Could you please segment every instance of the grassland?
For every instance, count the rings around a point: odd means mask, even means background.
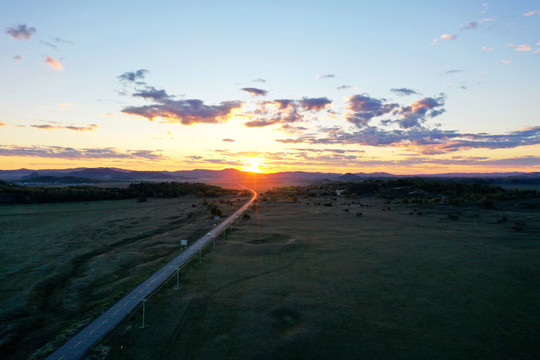
[[[509,203],[496,209],[483,209],[477,206],[454,206],[442,204],[389,204],[378,198],[360,197],[356,199],[301,199],[297,202],[281,200],[259,204],[259,209],[250,211],[250,219],[243,219],[216,249],[205,254],[202,266],[189,269],[182,274],[182,291],[174,291],[173,281],[148,301],[147,309],[147,328],[139,329],[140,313],[130,319],[90,354],[90,358],[125,359],[534,359],[540,352],[540,275],[540,218],[536,209],[524,209]],[[333,206],[315,206],[314,203],[329,204]]]
[[[180,252],[180,239],[195,240],[212,226],[213,218],[201,198],[192,195],[171,199],[158,199],[150,198],[144,202],[133,200],[101,201],[81,203],[0,206],[0,352],[3,359],[18,359],[27,358],[41,348],[36,357],[46,352],[111,305],[113,301],[132,288],[167,261]],[[233,213],[233,207],[221,203],[220,207],[228,214]],[[225,198],[240,206],[246,199]]]

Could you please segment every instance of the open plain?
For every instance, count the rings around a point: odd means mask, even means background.
[[[201,197],[185,196],[172,199],[157,199],[151,198],[144,202],[125,200],[29,205],[0,206],[0,289],[2,294],[0,313],[0,347],[4,359],[40,358],[110,306],[117,299],[137,285],[144,279],[181,251],[180,239],[195,240],[212,227],[213,217]],[[226,216],[247,200],[229,197],[229,204],[219,204]]]
[[[366,197],[354,199],[301,199],[297,202],[282,200],[259,203],[259,208],[251,211],[215,249],[205,254],[202,265],[190,268],[182,273],[182,291],[174,291],[174,280],[148,301],[146,314],[147,328],[139,329],[142,315],[140,311],[115,331],[108,339],[89,354],[89,358],[126,359],[466,359],[534,359],[539,352],[540,290],[538,285],[540,264],[540,219],[536,209],[523,209],[508,203],[497,210],[473,206],[390,204],[379,198]]]

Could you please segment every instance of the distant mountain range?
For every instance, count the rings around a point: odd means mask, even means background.
[[[0,170],[0,179],[7,181],[21,183],[54,183],[75,184],[103,182],[160,181],[198,181],[202,182],[209,181],[231,181],[240,182],[248,180],[266,181],[278,183],[304,183],[324,181],[360,181],[370,178],[381,179],[403,177],[446,178],[474,178],[495,179],[499,178],[530,179],[540,179],[540,172],[531,173],[517,172],[487,173],[449,173],[425,175],[396,175],[384,172],[364,173],[345,173],[347,174],[296,171],[265,174],[246,172],[234,169],[212,170],[201,169],[174,171],[135,171],[116,168],[71,168],[73,169],[35,170],[26,169],[12,170]]]

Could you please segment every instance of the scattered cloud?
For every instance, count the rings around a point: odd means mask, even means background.
[[[366,94],[362,94],[356,95],[347,98],[347,108],[348,110],[346,119],[357,127],[366,127],[371,119],[391,112],[395,109],[399,107],[399,105],[394,103],[385,104],[382,102],[386,99],[379,99],[373,98]]]
[[[221,140],[224,142],[230,142],[228,143],[232,142],[236,142],[236,141],[235,139],[225,138]]]
[[[134,82],[138,80],[142,80],[146,77],[145,76],[149,71],[145,69],[139,69],[139,70],[132,72],[126,72],[118,76],[118,79],[123,82]]]
[[[61,71],[64,69],[61,63],[57,60],[49,56],[47,56],[45,61],[43,62],[46,64],[53,68],[53,69]]]
[[[414,90],[406,88],[393,88],[389,90],[397,95],[402,96],[416,95],[419,95],[419,93]]]
[[[447,40],[454,40],[458,37],[454,34],[442,34],[440,37],[440,39]]]
[[[28,147],[22,146],[8,146],[0,145],[0,156],[16,156],[29,157],[52,158],[79,159],[136,159],[159,160],[164,159],[164,155],[160,154],[161,150],[129,150],[123,151],[112,148],[91,148],[77,149],[69,147],[49,146],[32,146]]]
[[[489,46],[483,46],[482,49],[484,51],[491,52],[495,49],[493,47]]]
[[[268,91],[256,88],[248,87],[244,88],[241,89],[241,90],[249,93],[253,96],[265,96],[268,92]]]
[[[7,124],[2,122],[1,120],[0,123],[0,127],[5,126],[7,126]]]
[[[526,44],[517,45],[513,44],[507,44],[508,46],[513,48],[517,51],[522,52],[527,52],[532,51],[532,49],[530,45]]]
[[[23,60],[23,56],[19,54],[15,56],[14,59],[19,61]]]
[[[424,127],[417,127],[406,129],[386,129],[373,126],[369,126],[352,132],[332,129],[322,133],[322,138],[310,135],[293,138],[275,140],[282,143],[334,144],[347,145],[353,144],[373,146],[377,147],[384,146],[400,147],[426,155],[435,155],[476,148],[493,149],[501,149],[540,144],[540,127],[527,128],[500,135],[482,133],[478,134],[461,133],[451,130],[432,129]]]
[[[335,74],[325,74],[323,75],[317,75],[316,78],[318,79],[333,78],[335,77]]]
[[[336,88],[338,90],[352,89],[356,87],[349,85],[343,85]]]
[[[441,74],[442,75],[447,75],[459,73],[464,71],[465,70],[457,69],[452,69],[450,70],[449,70]]]
[[[474,22],[469,22],[469,23],[461,27],[460,28],[461,31],[468,30],[473,30],[477,28],[478,26],[478,22],[472,21]]]
[[[19,25],[12,27],[10,27],[6,29],[6,33],[11,36],[15,39],[20,40],[29,40],[36,32],[36,28],[34,27],[29,27],[25,24],[19,24]]]
[[[58,50],[58,47],[56,45],[46,41],[41,40],[40,42],[44,45],[52,48],[55,50]]]
[[[266,81],[265,79],[258,77],[260,78],[253,79],[252,82],[256,82],[265,83]]]
[[[481,23],[495,21],[495,19],[493,18],[484,18],[479,22]]]
[[[503,64],[509,64],[512,62],[509,60],[500,60],[500,63]]]
[[[272,119],[261,119],[249,121],[243,124],[244,126],[249,127],[264,127],[276,124],[281,122],[281,118],[276,118]]]
[[[98,128],[98,124],[92,124],[84,126],[62,125],[40,124],[33,124],[35,125],[30,125],[30,127],[36,128],[44,130],[68,130],[77,131],[81,132],[94,131]]]
[[[313,98],[307,98],[305,97],[300,100],[300,106],[304,109],[310,111],[310,110],[314,110],[318,111],[323,109],[332,103],[332,101],[325,97]]]
[[[534,10],[532,10],[523,14],[523,16],[527,17],[535,15],[540,15],[540,10],[536,9]]]
[[[224,101],[217,105],[206,105],[203,101],[198,99],[176,100],[174,95],[170,95],[164,90],[159,90],[138,80],[143,80],[148,70],[141,69],[134,72],[126,72],[117,77],[120,81],[126,83],[133,83],[137,86],[144,86],[141,88],[136,88],[131,96],[153,101],[154,103],[150,105],[136,106],[127,106],[122,109],[122,113],[143,117],[152,121],[157,118],[169,123],[180,123],[184,125],[189,125],[199,123],[226,123],[232,116],[234,111],[241,108],[243,103],[239,101]]]

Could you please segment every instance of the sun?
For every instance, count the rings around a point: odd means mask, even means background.
[[[250,164],[243,169],[246,171],[258,173],[261,173],[262,171],[260,168],[261,162],[262,164],[262,159],[256,158],[250,158],[246,159],[248,163]]]

